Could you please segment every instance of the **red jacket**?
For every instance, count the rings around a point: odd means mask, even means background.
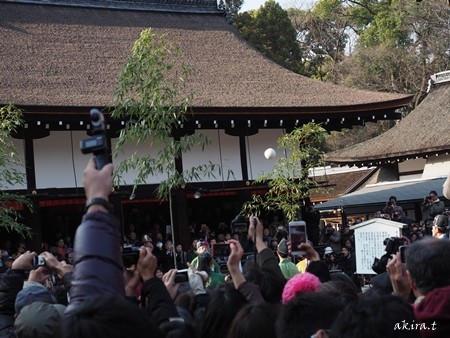
[[[415,316],[419,323],[424,323],[428,329],[421,329],[420,332],[423,337],[429,338],[434,337],[438,338],[445,337],[450,337],[450,286],[439,288],[437,288],[431,291],[423,298],[421,302],[415,305],[414,310]]]

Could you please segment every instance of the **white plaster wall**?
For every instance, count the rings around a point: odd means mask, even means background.
[[[48,137],[33,140],[36,176],[36,185],[37,189],[52,188],[83,187],[82,178],[82,174],[90,155],[83,155],[80,150],[80,141],[88,136],[85,131],[52,131]]]
[[[162,149],[163,145],[159,143],[154,143],[149,141],[145,143],[136,145],[134,144],[126,144],[119,153],[113,156],[113,163],[116,167],[121,162],[134,154],[137,156],[141,156],[146,154],[150,154],[150,156],[156,157],[159,151]],[[137,170],[130,169],[129,171],[122,174],[121,179],[125,185],[130,185],[134,184],[134,180],[137,174]],[[149,176],[146,181],[147,184],[154,184],[159,182],[168,176],[163,174],[158,174],[153,176]],[[118,140],[119,139],[111,139],[111,145],[112,149],[114,149]]]
[[[283,149],[277,149],[278,144],[277,142],[278,138],[282,136],[283,130],[281,129],[260,129],[258,133],[247,138],[246,142],[247,144],[247,158],[249,179],[256,179],[261,173],[270,171],[273,167],[276,161],[285,155]],[[268,148],[272,148],[276,150],[276,156],[274,159],[268,160],[264,157],[264,151]]]
[[[25,169],[24,162],[25,164],[24,153],[24,140],[18,139],[12,139],[16,154],[16,158],[21,161],[23,165],[19,166],[15,166],[10,169],[15,169],[24,174],[25,176]],[[1,189],[9,190],[10,189],[14,190],[19,189],[26,189],[26,179],[24,175],[24,184],[18,184],[10,185],[5,182],[1,182],[1,186],[0,184]]]
[[[218,169],[214,171],[214,177],[206,177],[199,180],[193,180],[193,182],[205,181],[210,182],[216,182],[242,180],[241,162],[240,158],[239,141],[239,137],[227,135],[223,130],[201,130],[200,133],[206,136],[211,140],[211,144],[206,147],[203,151],[199,146],[196,146],[191,153],[183,154],[183,170],[191,170],[192,168],[201,164],[207,164],[211,162],[218,165],[222,170]]]
[[[37,189],[52,188],[63,188],[82,187],[82,174],[90,155],[82,155],[79,146],[80,141],[88,137],[85,131],[52,131],[48,137],[34,140],[34,147]],[[203,178],[199,181],[218,182],[225,181],[242,180],[241,164],[238,137],[228,135],[222,130],[203,130],[200,132],[210,138],[211,144],[202,151],[200,147],[194,147],[192,151],[183,155],[183,169],[188,170],[195,166],[211,162],[221,166],[223,172],[215,171],[215,177]],[[283,151],[277,148],[277,140],[282,134],[282,130],[272,129],[260,130],[258,134],[246,138],[247,150],[248,171],[250,179],[256,179],[260,173],[270,171],[278,157],[283,156]],[[149,143],[137,145],[130,144],[125,146],[122,151],[113,158],[113,164],[117,166],[120,162],[135,153],[139,155],[148,153],[154,156],[162,149],[162,145]],[[137,172],[131,170],[122,175],[122,180],[127,184],[132,184]],[[264,151],[271,146],[278,152],[276,158],[271,160],[264,159]],[[148,177],[146,184],[156,184],[166,177],[165,173]],[[111,139],[111,147],[115,147],[117,139]],[[23,158],[23,144],[20,149]]]
[[[429,156],[425,165],[423,173],[422,178],[426,178],[437,177],[447,176],[450,166],[450,155],[442,155],[438,156]]]

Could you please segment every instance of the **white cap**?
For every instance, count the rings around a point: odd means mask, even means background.
[[[325,254],[329,254],[333,253],[333,249],[330,247],[326,247],[324,252]]]

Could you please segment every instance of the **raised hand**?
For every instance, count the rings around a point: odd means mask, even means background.
[[[140,254],[139,259],[136,266],[137,270],[141,276],[144,282],[154,277],[155,272],[157,267],[157,259],[152,253],[150,248],[146,247],[141,247],[140,250]]]

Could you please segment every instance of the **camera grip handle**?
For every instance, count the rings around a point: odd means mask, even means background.
[[[97,170],[101,170],[109,161],[107,154],[104,152],[100,152],[98,153],[94,153],[94,157],[96,168]]]

